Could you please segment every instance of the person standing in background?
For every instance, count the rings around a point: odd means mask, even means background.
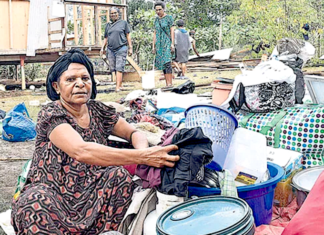
[[[178,30],[177,28],[175,31],[175,48],[176,56],[175,61],[180,64],[179,66],[181,69],[182,76],[184,77],[186,73],[186,63],[188,62],[189,56],[189,52],[191,45],[188,32],[184,29],[184,21],[181,19],[177,21]]]
[[[195,30],[191,30],[189,33],[189,38],[191,45],[191,47],[194,51],[197,56],[200,57],[200,56],[196,48],[196,41],[194,37],[195,33]]]
[[[130,34],[130,28],[128,23],[124,20],[119,19],[119,9],[114,7],[110,8],[110,16],[111,22],[107,23],[105,30],[104,41],[100,53],[101,58],[107,47],[107,56],[109,63],[110,70],[113,76],[115,75],[116,81],[116,92],[123,90],[122,83],[122,79],[125,66],[126,62],[127,54],[131,56],[133,52],[132,50],[132,46]]]
[[[172,86],[172,64],[171,66],[172,58],[172,53],[175,49],[174,42],[174,28],[173,23],[174,25],[173,16],[165,14],[165,4],[162,2],[155,2],[154,6],[157,16],[154,22],[154,29],[155,27],[153,38],[153,45],[152,54],[156,54],[155,63],[155,67],[160,70],[163,70],[166,82],[166,86]]]

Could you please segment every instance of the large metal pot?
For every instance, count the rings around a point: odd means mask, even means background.
[[[298,208],[300,208],[311,190],[320,174],[324,171],[324,166],[318,166],[320,167],[315,167],[306,169],[299,172],[293,177],[291,185],[295,188],[297,193],[296,194]]]

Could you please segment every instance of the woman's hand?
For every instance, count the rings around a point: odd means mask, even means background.
[[[177,155],[171,155],[167,154],[171,151],[176,150],[179,148],[175,145],[171,145],[163,147],[159,146],[152,147],[145,150],[146,151],[143,164],[159,168],[166,166],[169,167],[174,167],[176,161],[177,161],[181,158]]]
[[[156,49],[154,48],[152,48],[152,54],[156,54]]]

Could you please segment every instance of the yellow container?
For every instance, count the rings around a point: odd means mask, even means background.
[[[274,203],[275,206],[285,207],[290,204],[295,197],[294,190],[291,184],[293,176],[299,171],[297,170],[296,170],[286,179],[279,182],[275,188]]]

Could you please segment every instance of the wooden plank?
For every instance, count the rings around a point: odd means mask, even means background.
[[[99,27],[99,21],[101,24],[101,20],[99,20],[100,16],[99,15],[98,6],[94,6],[94,15],[95,31],[95,44],[97,45],[101,45],[99,37],[100,35],[99,31],[101,27],[100,25]]]
[[[61,17],[57,17],[57,18],[48,19],[48,23],[49,22],[61,21]]]
[[[63,0],[67,3],[71,4],[71,5],[75,4],[80,5],[86,5],[95,6],[93,5],[99,6],[114,7],[112,6],[119,7],[128,7],[127,4],[118,4],[112,3],[112,1],[109,2],[109,1],[105,3],[91,2],[87,1],[73,0]]]
[[[127,8],[122,8],[123,15],[123,19],[127,21]],[[122,0],[122,4],[125,5],[126,5],[126,0]]]
[[[98,36],[97,40],[98,38],[98,44],[96,44],[101,46],[103,41],[102,40],[102,29],[101,24],[102,26],[102,21],[101,14],[99,14],[98,19],[98,34],[97,38]],[[97,11],[100,12],[100,9]]]
[[[78,19],[77,10],[77,6],[73,6],[73,10],[74,26],[74,36],[75,44],[78,45],[79,43],[78,28],[78,24],[77,17]]]
[[[10,49],[13,49],[13,28],[12,23],[13,25],[12,18],[12,2],[13,1],[9,0],[9,27],[10,35],[9,33],[10,41]]]
[[[96,21],[95,17],[94,16],[94,9],[95,8],[91,7],[90,14],[90,29],[91,41],[91,45],[93,45],[97,42],[95,41],[96,35],[95,28],[94,26],[96,25],[94,25]]]
[[[110,17],[109,10],[107,10],[106,15],[107,22],[106,22],[107,24],[110,20]]]
[[[50,45],[52,43],[60,43],[62,41],[60,40],[51,40],[49,41]]]
[[[22,90],[25,90],[26,88],[25,72],[24,67],[24,62],[25,58],[26,57],[22,56],[20,58],[21,71],[22,81]]]
[[[56,30],[52,31],[49,31],[49,34],[57,34],[62,33],[62,30]]]
[[[52,48],[51,47],[51,42],[50,44],[51,39],[51,35],[49,33],[48,36],[48,49]],[[50,17],[50,8],[48,5],[47,10],[47,19],[51,18]],[[51,29],[51,25],[49,21],[48,22],[48,33]]]
[[[13,25],[13,49],[18,50],[26,50],[27,48],[28,23],[29,21],[29,12],[30,2],[28,1],[22,1],[16,2],[18,1],[13,1],[12,4]],[[2,33],[1,36],[2,38]]]
[[[62,31],[61,35],[63,38],[61,40],[62,44],[61,47],[64,48],[65,48],[66,42],[66,35],[67,33],[65,29],[65,18],[63,18],[65,17],[61,18],[61,31]],[[65,14],[66,16],[66,11]],[[65,11],[65,8],[64,9]]]
[[[83,37],[83,45],[89,45],[89,36],[88,32],[87,17],[86,15],[87,7],[83,5],[81,6],[82,12],[82,21]]]
[[[9,25],[9,8],[8,1],[0,1],[0,7],[1,11],[0,18],[0,27],[1,31],[0,44],[0,50],[9,50],[10,48]]]
[[[67,5],[66,4],[64,5],[65,13],[64,23],[65,35],[64,40],[62,44],[62,48],[66,49],[65,48],[68,43],[67,44],[68,38],[68,16],[66,15],[69,15],[69,10]],[[74,37],[71,39],[74,40]]]
[[[124,72],[123,75],[123,82],[141,82],[141,78],[137,72]]]
[[[127,56],[127,60],[131,66],[135,69],[139,76],[141,78],[143,74],[143,71],[142,70],[137,64],[131,57]]]

